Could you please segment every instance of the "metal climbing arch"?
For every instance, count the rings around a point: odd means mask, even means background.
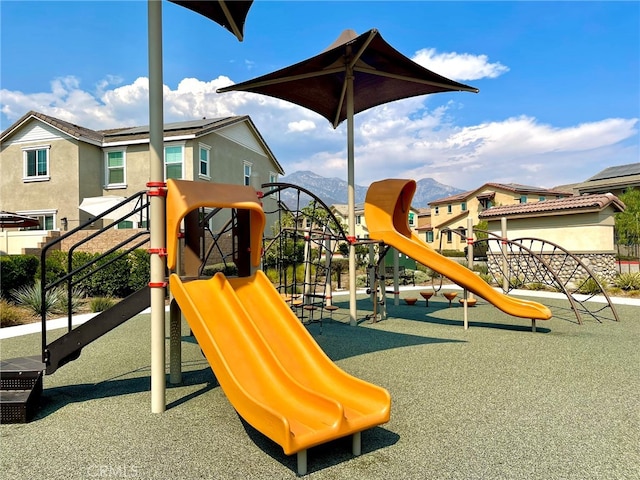
[[[264,245],[263,268],[303,323],[321,321],[324,309],[332,306],[332,288],[331,284],[333,256],[339,244],[347,239],[341,224],[323,201],[307,189],[293,184],[272,181],[261,186],[265,194],[275,199],[277,208],[271,211],[264,211],[268,216],[275,217],[274,227],[271,232],[265,232]],[[288,200],[283,199],[285,192]]]
[[[587,314],[600,322],[607,317],[601,314],[605,309],[609,309],[615,321],[620,321],[615,308],[602,284],[590,268],[575,255],[555,243],[536,238],[523,238],[510,240],[488,231],[474,229],[475,238],[473,242],[474,248],[484,245],[487,252],[490,278],[506,293],[517,288],[523,288],[535,290],[550,290],[563,293],[567,298],[579,324],[582,324],[582,314]],[[446,230],[466,238],[466,229],[448,229]],[[604,305],[600,306],[591,301],[600,294],[604,300]],[[553,267],[547,258],[554,258]],[[485,237],[477,238],[479,232]]]

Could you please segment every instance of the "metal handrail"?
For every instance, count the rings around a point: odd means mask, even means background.
[[[147,196],[147,191],[140,191],[107,210],[101,214],[91,218],[77,227],[54,239],[43,246],[40,259],[41,269],[41,322],[42,352],[43,362],[46,362],[47,337],[46,328],[47,313],[44,307],[47,292],[66,282],[67,286],[67,305],[68,331],[72,330],[72,288],[79,283],[94,273],[108,266],[149,241],[149,222],[147,221],[145,230],[136,232],[130,237],[88,262],[72,270],[73,252],[82,245],[92,240],[126,219],[138,214],[143,218],[143,211],[147,214],[146,218],[149,219],[149,200]],[[53,247],[99,220],[104,219],[108,214],[135,200],[137,204],[132,211],[112,221],[95,232],[71,246],[68,253],[67,266],[67,273],[58,279],[48,284],[46,280],[46,259],[48,251]],[[121,254],[88,273],[79,279],[73,280],[74,276],[99,262],[109,255],[143,235],[148,237],[130,247]]]

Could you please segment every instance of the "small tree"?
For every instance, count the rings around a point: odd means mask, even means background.
[[[638,250],[637,248],[640,243],[640,190],[633,188],[629,188],[619,197],[626,207],[624,212],[620,212],[615,215],[615,225],[618,244],[634,247],[635,255],[638,256]]]

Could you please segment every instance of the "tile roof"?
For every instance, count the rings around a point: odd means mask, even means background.
[[[489,182],[478,188],[447,197],[431,201],[428,205],[435,205],[463,201],[478,195],[485,190],[489,190],[493,189],[504,190],[516,193],[525,194],[537,194],[544,195],[565,196],[572,195],[569,192],[555,189],[549,189],[513,183],[509,183],[505,184],[501,183]]]
[[[617,211],[624,211],[625,207],[624,203],[611,193],[599,194],[576,196],[530,203],[507,205],[493,207],[482,212],[479,216],[480,219],[508,216],[523,216],[527,217],[560,213],[571,213],[579,211],[599,211],[610,205]]]

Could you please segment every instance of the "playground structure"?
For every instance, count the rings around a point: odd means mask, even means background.
[[[306,474],[307,448],[344,436],[353,435],[353,454],[360,455],[360,431],[389,421],[390,397],[386,390],[351,376],[340,369],[325,355],[262,271],[255,271],[261,262],[265,215],[254,188],[169,180],[167,199],[167,265],[173,271],[177,265],[179,226],[186,214],[200,207],[234,208],[246,212],[242,235],[237,237],[239,255],[249,256],[249,263],[240,260],[239,276],[232,279],[219,272],[210,279],[183,282],[178,274],[172,273],[170,277],[171,290],[226,395],[239,414],[256,429],[283,447],[285,455],[298,454],[298,474]]]
[[[286,455],[297,453],[299,474],[306,471],[306,452],[308,447],[353,434],[353,453],[360,454],[360,432],[389,420],[390,399],[386,390],[345,374],[323,353],[303,325],[312,320],[313,309],[297,309],[291,299],[299,293],[303,305],[320,304],[320,311],[330,305],[331,256],[337,242],[345,238],[336,219],[327,217],[328,207],[316,200],[301,208],[300,193],[312,194],[297,187],[297,206],[290,210],[294,227],[287,227],[266,242],[263,233],[266,216],[259,193],[251,187],[170,180],[167,192],[167,248],[165,253],[172,273],[169,282],[173,299],[170,312],[170,383],[181,383],[181,312],[185,317],[231,403],[250,424],[280,445]],[[367,243],[376,244],[384,251],[391,246],[426,265],[509,314],[534,321],[551,318],[551,311],[539,303],[511,298],[491,287],[467,268],[439,254],[411,233],[406,215],[416,187],[413,180],[386,180],[372,184],[367,194],[365,214],[371,238]],[[16,390],[15,395],[3,394],[3,422],[7,408],[13,416],[7,421],[28,421],[35,413],[44,373],[51,374],[66,363],[79,358],[82,348],[151,305],[148,285],[81,326],[72,329],[71,310],[68,315],[68,333],[48,344],[45,312],[42,319],[42,356],[2,361],[2,379]],[[304,238],[304,281],[283,279],[275,286],[258,268],[264,260],[264,246],[292,239]],[[89,225],[89,221],[50,243],[42,250],[42,295],[59,284],[67,284],[67,291],[92,273],[92,265],[72,266],[70,256],[67,274],[52,283],[46,284],[46,254],[56,243]],[[491,237],[503,247],[510,245],[534,259],[527,268],[527,274],[552,286],[560,281],[542,259],[538,261],[531,247]],[[203,263],[214,250],[237,267],[237,279],[219,273],[207,280],[201,280]],[[224,211],[232,212],[221,230],[213,234],[214,240],[230,236],[231,252],[225,251],[216,240],[207,246],[202,235],[212,217]],[[140,231],[102,255],[122,251],[121,256],[148,243],[149,231]],[[141,192],[126,200],[135,204],[126,217],[147,214],[150,193]],[[73,247],[71,251],[123,220],[119,217]],[[270,195],[292,186],[266,183]],[[587,300],[568,296],[573,309]],[[312,241],[315,248],[319,254],[311,255]],[[9,406],[4,401],[8,396],[14,400]],[[560,283],[567,293],[569,285]],[[572,256],[566,251],[568,265]]]
[[[536,320],[546,320],[552,317],[550,310],[539,303],[510,297],[498,292],[467,268],[437,253],[412,232],[408,224],[408,212],[416,187],[415,181],[392,179],[372,183],[368,190],[365,202],[365,216],[371,239],[390,245],[442,275],[450,279],[467,290],[488,301],[507,314],[523,318],[531,318],[533,330]]]
[[[578,324],[582,324],[582,314],[587,314],[599,322],[607,318],[600,313],[608,310],[615,321],[620,321],[615,307],[601,281],[581,259],[556,243],[538,238],[529,238],[508,239],[506,226],[504,224],[502,235],[470,227],[465,231],[458,229],[444,229],[467,239],[469,247],[468,257],[470,268],[473,264],[473,245],[487,252],[490,265],[488,272],[494,283],[506,294],[520,287],[560,292],[567,298],[574,313]],[[544,257],[554,257],[560,265],[554,269]],[[605,301],[599,304],[591,301],[597,296]],[[473,234],[482,234],[483,238],[473,240]]]

